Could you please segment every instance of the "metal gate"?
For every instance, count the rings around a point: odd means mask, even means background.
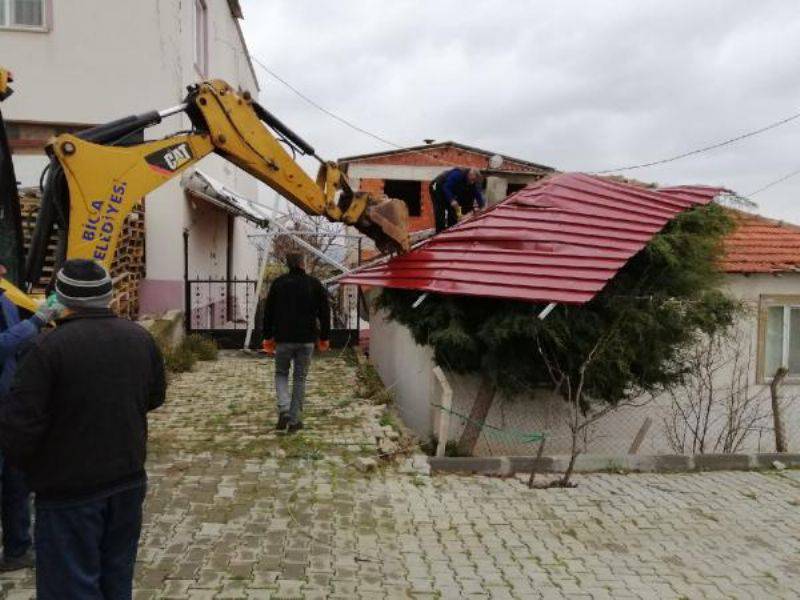
[[[243,348],[247,327],[257,310],[256,280],[232,278],[234,279],[186,279],[185,302],[187,308],[186,321],[187,333],[200,333],[212,337],[224,348]]]
[[[184,270],[186,319],[185,323],[187,333],[198,333],[212,337],[223,348],[244,348],[248,327],[254,327],[249,345],[251,349],[260,348],[263,336],[263,305],[268,292],[268,286],[275,277],[267,277],[268,266],[272,265],[281,270],[283,261],[274,254],[274,232],[248,236],[251,242],[261,240],[267,242],[269,248],[262,248],[255,244],[259,252],[259,275],[266,278],[260,290],[256,279],[249,279],[203,277],[189,278],[189,232],[184,230]],[[327,287],[330,306],[331,335],[331,347],[340,348],[359,345],[362,310],[357,287],[333,285]],[[295,238],[308,234],[313,238],[326,238],[330,242],[324,247],[327,252],[316,251],[316,255],[324,254],[323,258],[335,264],[337,260],[328,258],[328,253],[343,260],[346,256],[351,268],[361,263],[362,253],[361,238],[343,233],[328,234],[316,232],[295,231],[290,234]],[[325,273],[316,273],[310,273],[325,281]],[[286,233],[278,232],[280,236],[287,237]]]

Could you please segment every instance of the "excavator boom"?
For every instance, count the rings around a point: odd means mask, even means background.
[[[407,229],[408,212],[405,203],[351,190],[346,178],[335,163],[322,161],[311,146],[245,93],[240,94],[223,81],[215,80],[191,86],[183,104],[166,110],[129,117],[71,135],[63,134],[53,139],[46,148],[51,160],[43,193],[42,206],[25,267],[25,283],[30,288],[41,276],[47,243],[55,227],[59,235],[57,263],[66,258],[91,258],[110,268],[124,220],[138,200],[213,152],[224,157],[275,190],[308,213],[351,225],[371,238],[382,251],[406,251],[409,244]],[[149,142],[130,144],[132,136],[170,116],[185,111],[193,125],[192,131]],[[293,152],[313,156],[319,160],[320,168],[316,180],[307,175],[281,143],[288,145]]]
[[[7,269],[4,277],[0,279],[0,287],[8,298],[17,305],[30,311],[36,311],[37,303],[20,291],[14,284],[18,284],[22,273],[23,259],[22,232],[18,189],[2,113],[0,111],[0,263]],[[9,71],[0,67],[0,103],[14,93],[9,84],[13,79]]]

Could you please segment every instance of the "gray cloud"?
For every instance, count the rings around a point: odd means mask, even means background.
[[[522,0],[467,2],[451,0],[394,0],[390,2],[347,0],[324,4],[307,0],[244,0],[244,30],[252,53],[300,89],[332,111],[402,145],[418,144],[425,137],[455,140],[569,170],[595,170],[658,159],[731,137],[800,111],[800,3],[778,0],[658,1],[640,0],[535,2]],[[724,184],[744,194],[800,167],[800,120],[740,143],[666,165],[624,173],[648,182]],[[350,129],[315,110],[257,67],[262,84],[262,101],[316,145],[327,158],[387,149],[385,145]],[[800,222],[800,175],[756,197],[763,214]]]

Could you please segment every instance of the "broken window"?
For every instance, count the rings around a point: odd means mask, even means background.
[[[507,196],[510,196],[523,189],[529,185],[526,183],[508,183],[507,188]]]
[[[410,216],[417,217],[421,215],[421,196],[422,184],[420,181],[406,180],[385,180],[384,185],[384,192],[388,197],[402,200],[407,205]]]

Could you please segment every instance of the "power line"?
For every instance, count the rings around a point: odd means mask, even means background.
[[[306,95],[268,67],[254,55],[250,54],[251,60],[277,81],[285,86],[296,95],[315,108],[346,126],[393,148],[412,154],[417,154],[425,157],[432,161],[448,167],[461,166],[455,162],[441,159],[421,150],[413,150],[389,140],[382,136],[371,132],[334,113]]]
[[[670,157],[646,163],[636,164],[618,168],[595,171],[592,173],[599,174],[609,173],[611,172],[632,170],[664,164],[719,148],[765,132],[783,125],[800,118],[800,111],[790,116],[774,122],[760,128],[723,141],[689,151]]]
[[[745,195],[746,197],[750,197],[754,195],[758,194],[768,189],[800,174],[800,169],[797,169],[761,187],[756,190]]]
[[[800,118],[800,111],[789,116],[756,129],[722,141],[685,152],[674,156],[649,162],[608,169],[592,171],[591,174],[603,174],[615,172],[633,170],[665,164],[723,147],[768,131],[789,123]],[[260,59],[251,54],[252,60],[271,76],[313,107],[350,128],[396,149],[407,150],[407,148],[359,126],[328,109],[306,95],[263,63]],[[800,169],[784,176],[749,194],[751,196],[761,192],[790,178],[800,174]],[[425,153],[426,157],[448,166],[452,166],[451,162],[438,159]],[[424,154],[419,151],[409,151],[413,153]]]
[[[292,85],[268,67],[256,57],[251,54],[252,60],[268,73],[273,78],[281,83],[302,99],[317,109],[350,128],[390,146],[401,150],[403,147],[379,135],[373,133],[357,125],[329,110],[310,98]]]

